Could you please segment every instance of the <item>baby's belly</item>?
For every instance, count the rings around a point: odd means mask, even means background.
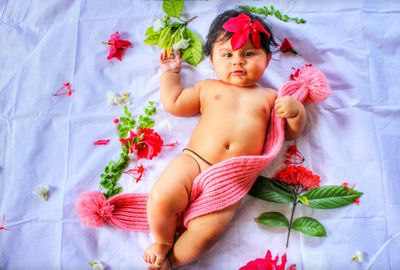
[[[226,123],[222,126],[221,125],[213,127],[209,125],[203,127],[200,123],[195,129],[189,142],[187,147],[196,152],[209,162],[213,164],[232,157],[246,155],[258,155],[262,153],[266,131],[266,124],[252,125],[251,126],[243,125],[239,127],[234,125],[230,125]]]

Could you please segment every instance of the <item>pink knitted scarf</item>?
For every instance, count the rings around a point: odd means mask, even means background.
[[[183,224],[186,228],[189,221],[200,216],[223,209],[235,203],[245,196],[259,175],[280,152],[284,139],[284,120],[275,116],[274,110],[271,115],[271,119],[263,154],[255,156],[241,156],[228,159],[212,166],[197,176],[193,183],[189,206],[183,214]],[[146,213],[147,194],[131,193],[117,195],[107,200],[101,191],[81,193],[76,204],[76,209],[81,219],[81,223],[88,227],[96,227],[107,223],[118,228],[130,231],[149,231]],[[305,65],[292,76],[292,80],[286,83],[279,92],[279,96],[290,95],[302,102],[319,102],[325,99],[330,93],[330,88],[325,76],[318,70],[310,65]]]

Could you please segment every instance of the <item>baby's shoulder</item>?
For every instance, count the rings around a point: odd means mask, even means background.
[[[266,95],[269,97],[274,98],[274,100],[277,96],[278,91],[272,88],[266,87],[260,87],[259,89]]]

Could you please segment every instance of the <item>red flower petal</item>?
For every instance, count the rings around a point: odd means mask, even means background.
[[[110,141],[110,139],[105,139],[103,140],[98,140],[93,142],[94,145],[107,145]]]
[[[241,48],[246,42],[248,39],[248,33],[244,32],[235,32],[232,37],[231,40],[231,41],[232,50],[237,50]]]

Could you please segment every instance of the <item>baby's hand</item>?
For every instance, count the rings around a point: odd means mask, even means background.
[[[286,119],[295,117],[299,114],[300,110],[300,102],[291,96],[280,96],[282,97],[278,97],[275,101],[275,105],[274,106],[276,115],[281,118],[286,118]]]
[[[171,50],[169,56],[167,56],[167,54],[166,49],[160,56],[160,65],[161,69],[165,72],[170,72],[179,73],[181,69],[181,58],[180,53],[179,51],[176,55],[171,47]]]

